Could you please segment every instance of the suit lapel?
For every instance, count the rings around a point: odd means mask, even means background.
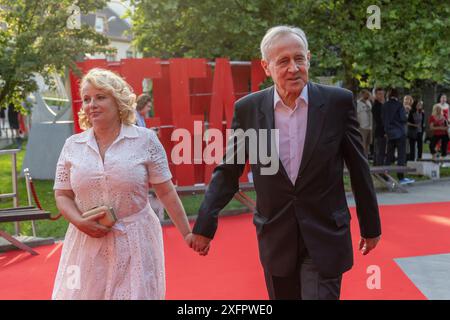
[[[307,129],[305,138],[305,142],[299,172],[297,176],[296,185],[299,177],[305,169],[311,159],[311,157],[316,146],[321,133],[324,122],[325,116],[325,110],[323,98],[320,91],[318,86],[313,83],[308,82],[308,104],[307,125]]]
[[[265,129],[272,130],[275,128],[274,109],[274,91],[275,89],[273,85],[272,87],[268,88],[266,94],[262,103],[259,109],[259,129]],[[277,153],[277,157],[279,162],[279,167],[282,174],[289,182],[292,186],[292,182],[289,177],[284,167],[278,154]],[[272,150],[270,140],[268,140],[268,144],[267,149],[271,155]],[[275,149],[274,152],[278,152]]]
[[[273,86],[269,88],[268,88],[266,92],[262,103],[259,107],[259,129],[274,129],[275,125],[274,118],[274,110],[273,106],[274,100],[274,86]]]

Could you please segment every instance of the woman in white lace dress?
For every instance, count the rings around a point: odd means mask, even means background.
[[[80,87],[83,104],[80,114],[80,124],[86,131],[68,138],[63,148],[57,165],[54,189],[57,207],[70,223],[65,238],[60,262],[53,290],[52,299],[165,299],[165,277],[162,232],[160,223],[148,202],[149,184],[152,184],[158,196],[166,208],[170,217],[188,245],[191,245],[191,229],[183,208],[172,183],[165,152],[155,133],[151,130],[135,126],[135,96],[129,86],[122,78],[107,70],[93,69],[82,79]],[[119,219],[111,229],[96,222],[106,213],[101,213],[89,218],[82,218],[80,214],[94,207],[103,205],[112,207]]]

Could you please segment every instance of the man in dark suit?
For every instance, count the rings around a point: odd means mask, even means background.
[[[382,109],[382,117],[384,126],[384,130],[387,138],[387,146],[386,165],[392,165],[395,158],[395,150],[397,150],[397,166],[406,166],[407,161],[406,158],[406,134],[407,114],[407,110],[399,100],[399,94],[397,88],[390,88],[388,95],[388,101],[383,104]],[[399,172],[397,174],[400,184],[406,184],[414,182],[414,180],[404,177],[404,173]]]
[[[273,175],[262,174],[261,169],[268,168],[260,160],[250,164],[257,196],[257,210],[253,220],[256,227],[261,262],[264,270],[269,299],[339,299],[342,274],[352,267],[353,257],[350,229],[350,215],[346,200],[343,182],[344,160],[348,168],[356,200],[361,235],[360,250],[366,255],[377,245],[381,232],[377,201],[362,144],[352,93],[344,89],[320,85],[308,81],[308,74],[310,55],[305,34],[298,28],[279,26],[269,30],[261,42],[262,65],[267,75],[273,78],[275,86],[249,95],[236,102],[232,128],[246,130],[279,129],[279,142],[275,149],[269,142],[269,150],[278,149],[279,170]],[[200,208],[198,218],[194,227],[192,248],[205,255],[217,228],[219,211],[229,202],[238,190],[239,180],[246,164],[226,161],[216,167]],[[253,152],[256,144],[244,143],[246,157]]]

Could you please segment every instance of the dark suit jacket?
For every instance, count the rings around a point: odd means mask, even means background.
[[[373,120],[374,130],[374,136],[378,138],[380,137],[384,137],[385,133],[384,129],[384,125],[382,119],[382,106],[383,104],[377,100],[375,100],[372,109]]]
[[[309,97],[307,128],[304,150],[297,180],[294,186],[288,177],[280,161],[280,170],[274,175],[260,175],[260,169],[263,165],[259,162],[251,165],[257,198],[257,210],[253,220],[256,227],[261,262],[266,271],[275,276],[286,276],[295,271],[299,253],[299,246],[305,245],[313,261],[323,276],[335,277],[350,269],[353,263],[353,255],[350,231],[350,215],[345,196],[343,181],[344,160],[349,170],[357,206],[357,213],[362,237],[372,238],[379,236],[381,232],[377,202],[367,160],[364,155],[352,94],[349,90],[308,83]],[[200,208],[198,217],[193,232],[212,238],[217,228],[218,213],[231,199],[238,190],[238,180],[244,169],[243,164],[221,164],[216,167]],[[232,128],[274,129],[274,109],[273,104],[274,88],[272,87],[243,97],[236,102]],[[245,145],[247,155],[249,146]]]
[[[402,138],[406,136],[406,128],[407,118],[405,109],[403,105],[396,99],[391,98],[383,104],[382,109],[382,117],[384,125],[384,129],[386,133],[389,140],[397,139]]]

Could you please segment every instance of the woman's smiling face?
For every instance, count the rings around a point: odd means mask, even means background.
[[[110,94],[93,86],[93,85],[87,82],[82,91],[83,108],[90,122],[93,127],[100,126],[104,127],[106,125],[111,124],[118,121],[120,122],[119,111],[117,104],[113,96]]]

